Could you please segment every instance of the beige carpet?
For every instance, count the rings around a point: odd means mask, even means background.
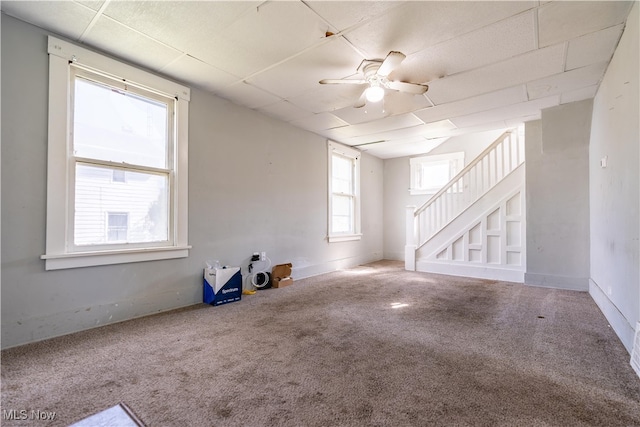
[[[290,287],[262,291],[239,302],[217,307],[202,305],[105,327],[2,352],[2,411],[55,411],[54,421],[2,420],[2,425],[68,425],[123,401],[149,426],[640,426],[640,381],[629,364],[629,356],[588,294],[403,271],[401,263],[384,261],[299,281]]]

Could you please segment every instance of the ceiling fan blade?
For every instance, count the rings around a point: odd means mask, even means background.
[[[388,88],[402,92],[414,94],[421,94],[425,93],[428,89],[428,85],[424,85],[420,84],[403,82],[399,81],[390,81],[386,84]]]
[[[382,63],[377,71],[377,75],[385,77],[387,76],[407,57],[403,53],[395,51],[391,51]]]
[[[363,84],[367,83],[367,81],[363,79],[324,79],[319,81],[320,84]]]

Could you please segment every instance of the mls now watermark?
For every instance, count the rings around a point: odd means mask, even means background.
[[[10,410],[2,409],[2,418],[5,420],[35,420],[50,421],[55,419],[56,415],[56,411],[29,410],[24,409],[20,410],[14,409],[8,409]]]

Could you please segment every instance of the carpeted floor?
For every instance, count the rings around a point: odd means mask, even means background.
[[[67,425],[123,401],[149,426],[640,426],[640,381],[629,364],[629,356],[588,294],[531,287],[518,284],[468,279],[404,271],[402,263],[385,261],[298,281],[288,288],[265,290],[236,303],[216,307],[201,305],[2,351],[2,425]],[[9,410],[56,412],[54,421],[7,420]]]

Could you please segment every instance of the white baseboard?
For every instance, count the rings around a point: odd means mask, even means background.
[[[403,252],[384,252],[384,258],[382,258],[386,260],[405,261],[405,253]]]
[[[471,277],[485,279],[522,283],[524,280],[524,272],[515,270],[488,266],[484,265],[480,266],[460,263],[450,263],[419,260],[416,263],[416,270],[419,271],[456,276]]]
[[[583,291],[589,291],[589,278],[583,278],[552,275],[548,275],[529,273],[525,273],[524,278],[524,283],[529,285],[559,289]]]
[[[381,260],[383,259],[380,253],[371,253],[363,255],[333,260],[320,264],[301,266],[296,266],[295,262],[293,263],[292,276],[294,279],[301,279],[331,272],[342,269],[351,268],[360,265]]]
[[[615,332],[628,352],[631,354],[633,348],[633,344],[635,329],[618,309],[615,305],[606,295],[600,287],[591,279],[589,279],[589,293],[602,312],[612,328]]]
[[[640,321],[636,323],[635,336],[633,344],[633,348],[630,362],[632,367],[638,376],[640,378]]]

